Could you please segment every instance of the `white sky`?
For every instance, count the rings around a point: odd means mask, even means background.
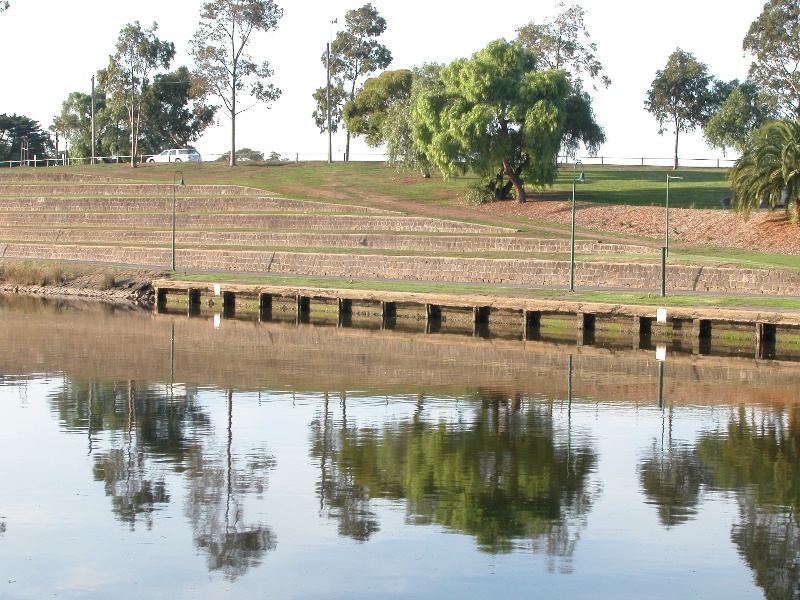
[[[693,53],[719,79],[746,78],[749,61],[740,48],[750,23],[760,14],[764,0],[673,0],[659,4],[640,0],[577,0],[586,11],[585,23],[612,86],[594,93],[596,118],[605,128],[608,141],[599,154],[609,157],[670,157],[674,137],[657,135],[658,125],[642,105],[656,70],[664,68],[669,54],[678,47]],[[121,28],[138,19],[144,28],[157,21],[159,38],[174,42],[178,54],[172,66],[190,65],[189,42],[199,20],[200,0],[137,0],[133,2],[112,2],[93,0],[11,0],[11,8],[0,15],[0,52],[1,62],[0,113],[22,113],[48,127],[71,91],[90,92],[91,76],[106,65]],[[326,137],[320,134],[311,117],[315,105],[310,95],[325,82],[325,70],[320,58],[331,35],[330,20],[337,18],[342,29],[345,11],[363,6],[363,0],[277,0],[285,11],[277,31],[256,36],[249,50],[256,61],[268,60],[276,73],[272,80],[284,93],[269,109],[259,105],[237,117],[237,146],[294,157],[324,159],[327,151]],[[427,62],[446,62],[469,55],[498,38],[514,39],[518,28],[531,21],[540,22],[557,14],[556,1],[534,2],[473,3],[450,0],[373,0],[373,4],[387,21],[387,32],[379,39],[394,55],[390,68],[407,68]],[[221,115],[219,125],[210,128],[195,146],[207,158],[229,150],[229,119]],[[681,136],[681,158],[722,158],[721,151],[709,149],[699,133]],[[380,152],[356,141],[350,152],[355,160]],[[335,158],[344,152],[344,134],[334,135],[333,148]]]

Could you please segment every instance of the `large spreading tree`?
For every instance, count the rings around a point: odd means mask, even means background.
[[[331,132],[336,131],[343,115],[342,109],[345,102],[354,100],[362,79],[375,71],[382,70],[389,66],[392,60],[391,52],[375,39],[386,30],[387,22],[369,2],[357,10],[351,10],[346,13],[344,30],[338,32],[330,47],[330,57],[326,51],[321,57],[323,65],[329,68],[332,80],[329,100],[327,86],[318,88],[313,95],[318,106],[312,115],[321,132],[327,131],[329,101],[331,114]],[[345,153],[345,160],[349,160],[349,153],[351,133],[348,129]]]
[[[191,53],[196,63],[196,75],[204,87],[205,91],[221,100],[231,121],[231,135],[230,166],[236,166],[236,116],[253,106],[257,102],[271,103],[280,97],[281,90],[271,84],[266,84],[262,81],[274,75],[267,61],[257,64],[246,51],[256,31],[266,32],[275,31],[284,11],[271,0],[213,0],[202,3],[201,20],[193,39]],[[238,95],[248,87],[254,102],[242,108],[238,103]]]
[[[136,167],[139,151],[139,135],[144,94],[149,86],[151,73],[160,68],[168,68],[175,54],[174,43],[160,40],[155,34],[158,26],[155,21],[150,29],[143,29],[138,21],[127,25],[120,31],[115,54],[110,56],[108,68],[101,72],[102,76],[100,83],[111,96],[110,101],[124,108],[127,117],[130,140],[130,165]]]
[[[566,116],[566,100],[570,93],[570,84],[562,70],[537,70],[535,55],[517,43],[501,39],[491,43],[468,59],[459,59],[442,68],[440,83],[427,87],[415,96],[412,113],[413,136],[432,163],[437,166],[445,177],[472,170],[500,198],[513,187],[518,202],[526,202],[525,184],[540,186],[552,184],[556,170],[556,160]]]
[[[678,169],[679,164],[678,159],[679,133],[693,131],[707,122],[715,105],[714,85],[715,81],[708,71],[707,65],[697,60],[693,54],[678,48],[670,56],[664,69],[657,71],[644,103],[646,110],[654,116],[660,125],[659,135],[663,135],[668,130],[667,123],[674,128],[674,159],[673,168]]]

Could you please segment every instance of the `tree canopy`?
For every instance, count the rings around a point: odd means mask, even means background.
[[[750,53],[754,59],[750,67],[748,78],[760,89],[767,99],[782,116],[793,118],[800,118],[800,3],[796,0],[769,0],[764,6],[762,13],[751,25],[743,41],[743,50]]]
[[[735,80],[726,85],[730,87],[725,94],[718,110],[712,114],[703,129],[704,135],[709,146],[720,148],[724,151],[728,148],[732,148],[740,153],[743,151],[750,133],[768,121],[778,117],[771,106],[766,102],[758,87],[753,83],[749,81],[742,83]]]
[[[590,35],[584,23],[585,10],[577,5],[572,5],[550,21],[539,23],[531,22],[517,30],[517,42],[536,56],[536,64],[539,69],[557,69],[565,71],[570,82],[572,90],[571,96],[567,99],[567,118],[561,143],[560,154],[575,157],[582,143],[590,155],[596,155],[606,138],[603,128],[597,123],[592,106],[592,97],[584,88],[584,75],[593,81],[599,81],[606,89],[611,83],[610,78],[602,74],[603,66],[593,53],[598,49],[595,43],[583,43],[582,38],[588,39]],[[563,9],[566,5],[561,2],[556,6]]]
[[[556,70],[537,71],[535,55],[517,43],[501,39],[491,43],[468,59],[459,59],[442,68],[440,82],[430,85],[415,95],[412,112],[413,136],[420,147],[446,178],[472,169],[498,197],[503,197],[513,186],[518,202],[526,201],[524,185],[544,186],[553,183],[556,169],[556,158],[566,117],[566,100],[571,90],[564,71]]]
[[[697,61],[693,54],[678,48],[670,56],[664,69],[657,71],[644,103],[646,110],[654,116],[660,125],[659,135],[663,135],[667,130],[667,122],[674,128],[675,141],[674,146],[674,169],[678,169],[678,156],[679,134],[691,132],[708,121],[715,98],[713,92],[714,79],[708,72],[707,64]]]
[[[343,111],[344,120],[348,131],[353,135],[364,135],[366,143],[372,146],[378,146],[385,142],[384,126],[390,107],[395,103],[408,103],[411,93],[413,75],[411,70],[385,71],[376,77],[366,80],[362,88],[353,99],[346,102]]]
[[[354,101],[360,80],[371,73],[387,68],[392,60],[391,52],[376,40],[386,29],[387,25],[386,21],[371,4],[367,3],[359,9],[348,11],[345,16],[345,29],[338,32],[330,47],[330,56],[327,51],[320,57],[324,66],[329,67],[332,80],[330,94],[331,122],[331,131],[335,131],[343,116],[342,107],[345,101]],[[327,86],[316,89],[313,97],[318,105],[312,115],[321,132],[327,131],[327,119],[328,99]],[[349,160],[349,150],[351,133],[348,128],[345,155],[345,160]]]
[[[605,88],[611,84],[610,78],[601,74],[603,66],[593,53],[598,49],[595,43],[582,44],[581,37],[590,38],[584,22],[585,10],[577,5],[572,5],[552,20],[537,24],[531,22],[517,30],[517,41],[536,56],[538,69],[557,69],[566,71],[577,90],[581,90],[583,86],[582,74],[593,80],[598,80]],[[556,6],[562,9],[566,5],[561,2]]]
[[[115,54],[110,56],[108,68],[101,72],[102,76],[100,82],[111,96],[110,101],[124,108],[127,115],[130,137],[130,165],[135,168],[139,151],[139,137],[142,108],[144,94],[150,83],[150,74],[160,68],[168,68],[175,54],[174,43],[160,40],[155,34],[158,26],[154,21],[150,29],[143,29],[138,21],[127,25],[120,31]]]
[[[275,31],[284,11],[271,0],[213,0],[202,3],[201,20],[191,43],[191,53],[196,63],[196,75],[201,82],[205,91],[221,100],[231,121],[231,135],[230,166],[236,166],[236,116],[253,106],[252,104],[242,108],[237,105],[238,95],[247,87],[255,102],[271,103],[281,96],[281,90],[271,84],[264,84],[263,80],[274,75],[267,60],[258,65],[246,51],[255,31],[269,32]]]
[[[13,114],[12,115],[0,114],[0,161],[17,161],[21,159],[23,146],[27,147],[27,156],[32,160],[34,156],[41,158],[47,156],[51,145],[47,132],[42,130],[38,122],[25,116]]]

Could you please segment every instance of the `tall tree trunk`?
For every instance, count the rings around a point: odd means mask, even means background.
[[[513,184],[514,186],[518,203],[525,203],[527,198],[524,189],[524,185],[522,180],[515,171],[510,162],[506,159],[503,160],[503,170],[505,174]]]
[[[679,132],[678,122],[676,118],[675,123],[675,136],[674,153],[674,157],[673,170],[678,170],[679,168],[678,154]]]
[[[236,167],[236,156],[235,152],[236,144],[236,92],[234,87],[232,94],[231,105],[231,145],[229,161],[229,167]]]
[[[349,131],[347,131],[346,140],[345,156],[344,157],[345,162],[349,162],[350,154],[349,156],[350,148],[350,141],[351,137]]]

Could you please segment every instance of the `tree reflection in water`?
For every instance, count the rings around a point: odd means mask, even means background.
[[[667,445],[655,443],[639,465],[640,483],[649,500],[657,506],[662,524],[669,527],[683,523],[695,515],[704,490],[734,492],[739,505],[738,520],[732,527],[731,538],[742,558],[754,572],[756,581],[769,599],[800,599],[800,524],[797,519],[800,506],[800,405],[767,409],[748,408],[743,405],[732,413],[725,430],[708,431],[701,433],[694,447],[673,444],[670,435]]]
[[[377,530],[378,524],[368,506],[371,497],[405,501],[408,522],[423,524],[433,523],[474,536],[480,549],[489,553],[508,552],[521,549],[565,559],[571,556],[595,494],[587,484],[598,459],[592,447],[583,441],[575,447],[556,443],[557,431],[552,418],[551,407],[530,402],[524,408],[520,396],[512,397],[483,391],[475,398],[473,415],[464,422],[430,422],[422,418],[424,403],[420,397],[414,417],[377,428],[355,428],[344,419],[340,425],[333,423],[325,407],[321,416],[312,423],[312,454],[319,462],[321,472],[318,490],[323,513],[339,520],[342,535],[354,533],[345,525],[359,523],[355,533]],[[558,568],[569,572],[570,565],[567,559]]]
[[[668,410],[668,432],[662,431],[661,443],[654,439],[651,448],[641,461],[639,467],[639,482],[649,502],[657,507],[659,519],[662,525],[669,528],[686,522],[696,516],[701,498],[704,480],[703,468],[695,449],[687,445],[673,442],[672,435],[673,407]]]
[[[168,504],[171,500],[166,481],[169,470],[186,478],[188,491],[186,510],[194,529],[195,545],[208,554],[208,569],[221,571],[225,578],[233,580],[261,561],[264,554],[276,547],[275,537],[270,527],[260,524],[248,525],[244,518],[244,499],[247,494],[263,494],[267,486],[269,472],[275,465],[274,459],[262,448],[250,452],[241,466],[232,452],[233,436],[233,394],[228,390],[226,441],[223,447],[214,443],[209,416],[198,407],[195,394],[183,390],[176,396],[173,386],[155,387],[133,382],[65,380],[61,390],[50,399],[64,427],[73,431],[87,431],[95,480],[103,482],[106,493],[112,500],[112,510],[118,519],[133,529],[142,521],[149,530],[153,525],[153,513]],[[108,449],[94,448],[101,433],[105,433]]]
[[[256,449],[248,456],[247,463],[240,469],[232,452],[233,433],[233,393],[228,389],[227,396],[228,419],[226,444],[224,448],[199,448],[191,454],[188,469],[189,486],[186,510],[193,527],[195,544],[207,553],[207,564],[210,571],[220,570],[226,579],[234,580],[242,575],[251,567],[260,564],[263,555],[276,547],[276,537],[270,527],[262,524],[248,525],[244,518],[244,500],[248,493],[262,494],[266,488],[268,471],[275,466],[275,460],[262,449]]]
[[[709,485],[719,489],[738,491],[739,521],[733,528],[731,538],[742,557],[754,572],[757,584],[763,589],[768,599],[800,599],[800,524],[797,519],[800,506],[800,404],[766,411],[749,411],[743,405],[731,418],[725,432],[716,431],[703,434],[697,444],[698,453],[709,474]]]

